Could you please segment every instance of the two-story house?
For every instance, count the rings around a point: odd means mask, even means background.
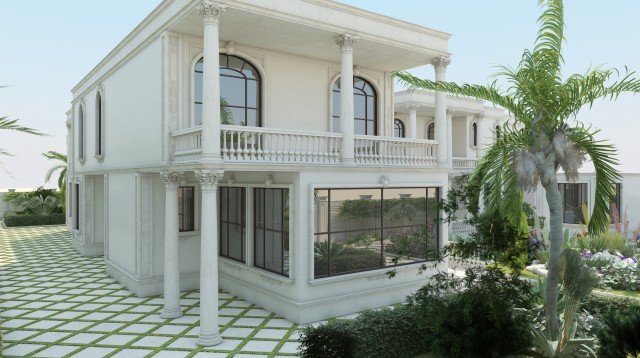
[[[470,169],[505,114],[468,99],[450,99],[442,93],[395,93],[392,72],[433,64],[437,80],[444,80],[449,59],[448,34],[327,0],[165,0],[73,88],[72,110],[68,112],[69,196],[69,225],[77,251],[89,256],[104,255],[108,273],[139,296],[164,294],[163,318],[180,317],[180,290],[200,289],[200,345],[213,345],[222,341],[218,329],[218,289],[224,289],[296,322],[305,323],[404,301],[405,296],[420,287],[431,270],[417,276],[419,266],[433,259],[435,251],[448,242],[448,226],[438,220],[437,200],[449,187],[449,174]],[[397,276],[390,280],[385,273],[395,266]]]

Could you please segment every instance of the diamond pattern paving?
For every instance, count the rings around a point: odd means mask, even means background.
[[[158,297],[138,298],[106,274],[103,258],[83,258],[72,247],[70,235],[64,226],[36,227],[0,229],[0,315],[3,337],[2,356],[69,357],[280,357],[297,355],[298,325],[221,290],[219,302],[221,329],[224,340],[220,346],[204,348],[197,346],[199,292],[183,292],[181,300],[186,316],[170,320],[161,319],[162,299]]]

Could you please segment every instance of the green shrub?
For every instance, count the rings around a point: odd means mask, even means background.
[[[335,320],[317,327],[307,327],[301,336],[301,356],[306,358],[321,357],[385,358],[391,356],[401,358],[410,358],[427,351],[425,344],[424,331],[417,329],[415,309],[409,306],[402,306],[397,308],[363,312],[353,320]]]
[[[607,314],[612,311],[626,311],[631,309],[640,308],[640,300],[636,299],[612,295],[592,294],[582,301],[582,308],[595,316],[602,316]]]
[[[636,357],[640,355],[640,307],[634,306],[623,310],[613,311],[609,311],[600,317],[601,324],[597,333],[597,335],[600,345],[598,352],[598,357]]]
[[[53,213],[48,215],[24,214],[18,214],[8,215],[4,217],[4,222],[7,227],[32,226],[65,224],[66,220],[64,213]]]

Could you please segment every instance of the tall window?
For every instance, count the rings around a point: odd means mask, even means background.
[[[84,159],[85,157],[84,140],[84,109],[82,105],[81,104],[79,108],[78,125],[78,158],[80,159]]]
[[[395,120],[394,118],[394,136],[398,138],[404,138],[405,136],[405,128],[404,124],[401,120],[396,118]]]
[[[245,262],[245,257],[244,250],[246,234],[245,203],[246,190],[242,187],[220,187],[220,256],[242,262]]]
[[[178,209],[179,213],[179,231],[184,232],[195,231],[195,198],[194,193],[195,191],[193,186],[187,186],[185,187],[178,187],[178,201],[179,205]]]
[[[475,121],[472,125],[472,142],[474,147],[477,146],[478,138],[478,126],[476,122]]]
[[[611,216],[612,214],[612,222],[616,219],[613,217],[614,213],[618,216],[618,221],[619,219],[621,223],[624,219],[620,216],[622,215],[621,207],[622,203],[621,200],[622,188],[622,184],[620,183],[616,183],[615,186],[615,199],[612,205],[611,212],[612,210]]]
[[[434,140],[435,138],[435,124],[434,122],[430,122],[427,126],[427,139],[430,140]]]
[[[96,155],[99,156],[103,155],[103,111],[102,96],[99,90],[96,96]]]
[[[269,271],[288,277],[289,269],[289,193],[287,189],[261,188],[255,188],[254,195],[254,266]]]
[[[318,278],[412,263],[435,259],[439,245],[438,204],[439,188],[422,188],[349,189],[319,189],[314,192],[314,277]]]
[[[563,204],[563,222],[569,224],[579,224],[584,223],[583,206],[588,207],[588,188],[586,183],[563,183],[558,184]]]
[[[78,184],[74,184],[73,187],[73,191],[74,203],[73,208],[74,212],[73,219],[73,227],[76,231],[80,229],[80,216],[81,212],[80,207],[80,185]]]
[[[501,137],[501,127],[498,125],[496,125],[495,130],[495,134],[497,139],[500,139]]]
[[[377,94],[372,84],[364,79],[356,76],[354,76],[354,132],[357,135],[377,135],[377,125],[376,121],[377,103]],[[338,133],[340,129],[340,77],[333,83],[332,94],[332,109],[333,131]]]
[[[220,87],[221,107],[223,104],[230,113],[232,117],[232,123],[222,123],[227,124],[246,126],[261,126],[261,79],[258,70],[249,62],[237,56],[224,54],[220,54]],[[195,64],[194,77],[194,120],[196,125],[200,125],[202,121],[203,77],[203,59],[201,59]]]

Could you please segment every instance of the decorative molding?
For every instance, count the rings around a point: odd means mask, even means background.
[[[235,42],[231,41],[229,41],[225,47],[225,50],[227,54],[232,55],[235,53]]]
[[[218,183],[222,179],[224,172],[221,170],[195,170],[194,172],[196,177],[200,184],[202,190],[213,189],[217,189]]]
[[[355,65],[353,69],[353,72],[354,76],[360,76],[362,73],[361,67],[359,65]]]
[[[411,111],[412,110],[417,110],[422,106],[415,104],[411,104],[406,107]]]
[[[453,116],[454,110],[449,108],[447,108],[446,111],[446,115],[449,116]]]
[[[451,63],[451,59],[449,58],[441,57],[437,57],[433,59],[432,59],[431,63],[433,67],[437,70],[444,70]]]
[[[483,119],[484,119],[484,115],[482,114],[475,114],[474,117],[475,121],[478,122]]]
[[[269,188],[275,183],[274,177],[272,175],[268,175],[265,181],[265,185],[268,189]]]
[[[342,51],[352,51],[354,46],[356,46],[359,42],[359,37],[355,35],[346,33],[341,35],[336,40]]]
[[[160,174],[167,188],[177,187],[185,184],[185,177],[183,172],[179,172],[175,171],[171,172],[165,171],[161,171]]]
[[[384,188],[388,188],[390,185],[390,179],[388,175],[382,175],[380,178],[379,182]]]
[[[236,180],[234,175],[230,175],[228,179],[227,184],[230,185],[230,186],[235,184]]]
[[[210,0],[203,0],[200,4],[198,10],[203,19],[203,22],[205,25],[210,24],[218,25],[220,21],[221,16],[226,10],[226,6],[215,2]]]

